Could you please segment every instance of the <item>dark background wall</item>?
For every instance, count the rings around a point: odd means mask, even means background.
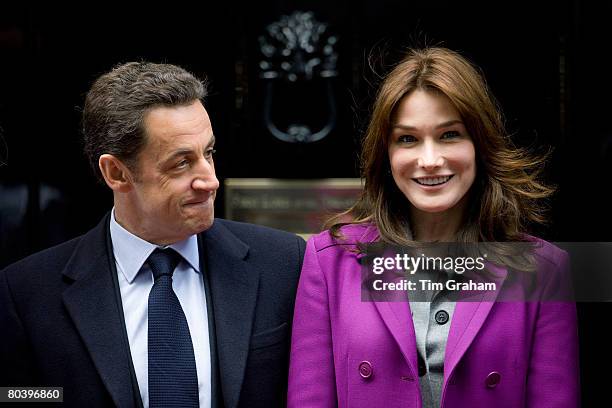
[[[207,105],[218,141],[217,170],[220,178],[235,177],[317,178],[357,176],[357,148],[380,74],[397,59],[405,45],[441,44],[462,52],[482,68],[503,109],[517,145],[555,148],[547,178],[560,189],[551,203],[551,223],[536,233],[552,241],[612,241],[607,199],[612,149],[612,131],[610,126],[609,29],[610,3],[578,0],[546,1],[467,2],[445,1],[429,2],[345,0],[334,2],[326,1],[202,2],[198,5],[167,4],[162,7],[132,8],[126,4],[65,5],[4,2],[0,7],[0,127],[4,142],[0,142],[0,195],[1,266],[34,251],[82,233],[94,225],[112,205],[112,195],[95,181],[81,151],[79,121],[84,95],[94,79],[117,63],[141,59],[181,65],[200,76],[207,75],[212,85]],[[338,77],[333,80],[338,109],[338,125],[326,139],[310,145],[285,144],[274,139],[262,126],[262,84],[258,77],[258,39],[266,25],[295,10],[313,10],[317,19],[326,22],[339,37]],[[609,304],[580,304],[583,397],[585,406],[600,406],[594,401],[605,396],[604,367],[610,363],[609,339],[602,335],[611,320]],[[282,101],[283,115],[299,117],[314,115],[321,106],[321,96],[315,88]],[[221,193],[216,213],[223,215]]]

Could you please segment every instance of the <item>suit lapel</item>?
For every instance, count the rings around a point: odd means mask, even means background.
[[[495,302],[508,273],[507,269],[490,263],[486,266],[493,276],[486,279],[487,282],[495,282],[496,290],[480,295],[480,300],[461,301],[457,302],[446,344],[444,371],[444,388],[454,369],[481,328]],[[397,343],[410,367],[413,378],[418,378],[416,337],[410,307],[408,300],[400,301],[383,292],[387,301],[373,301],[381,317]],[[370,225],[358,242],[375,242],[379,236],[376,227]]]
[[[120,407],[133,406],[135,401],[130,372],[130,358],[127,348],[122,346],[125,342],[122,330],[121,315],[111,274],[110,262],[115,262],[107,251],[108,215],[99,225],[84,236],[64,269],[63,274],[74,282],[63,294],[63,302],[83,341],[103,382],[116,405]]]
[[[219,220],[215,220],[214,225],[202,234],[205,251],[206,272],[209,276],[212,301],[213,305],[220,378],[224,402],[227,408],[231,408],[238,405],[247,359],[259,281],[259,271],[250,268],[245,259],[250,248],[225,227]]]
[[[396,297],[389,295],[388,291],[383,291],[384,301],[376,300],[372,301],[385,324],[393,336],[410,368],[412,379],[418,379],[416,338],[410,306],[408,299],[400,300]],[[369,226],[364,233],[358,240],[360,242],[375,242],[379,236],[377,228],[373,226]],[[398,280],[400,276],[395,276],[384,280],[388,282],[394,279]],[[365,254],[361,253],[357,257],[360,258]]]
[[[409,304],[408,302],[390,301],[383,302],[379,301],[373,301],[382,319],[394,338],[410,368],[412,379],[418,379],[417,362],[417,351],[414,328]]]
[[[453,316],[447,342],[445,354],[444,375],[444,386],[445,386],[454,369],[478,333],[484,323],[496,300],[503,283],[507,275],[507,269],[491,264],[487,264],[487,270],[494,275],[482,281],[492,282],[496,284],[496,290],[477,295],[480,299],[458,301]]]

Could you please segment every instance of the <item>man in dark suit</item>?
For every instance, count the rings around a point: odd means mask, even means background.
[[[218,186],[213,159],[215,139],[210,121],[202,102],[206,92],[205,85],[183,69],[167,64],[125,63],[99,78],[88,92],[82,117],[86,153],[99,178],[113,191],[114,209],[94,228],[82,236],[29,257],[0,271],[0,386],[63,386],[65,406],[131,406],[271,407],[284,405],[287,380],[288,350],[295,292],[304,249],[304,241],[294,235],[258,226],[214,219],[213,204]]]

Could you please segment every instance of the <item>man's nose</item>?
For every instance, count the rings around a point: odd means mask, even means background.
[[[444,159],[442,151],[439,146],[437,146],[435,142],[431,141],[426,141],[423,145],[419,156],[417,160],[417,165],[420,167],[428,170],[440,167],[444,164]]]
[[[209,162],[208,160],[202,159],[197,165],[195,170],[195,174],[194,178],[192,182],[192,188],[195,190],[201,190],[214,191],[219,188],[219,182],[216,176],[213,162]]]

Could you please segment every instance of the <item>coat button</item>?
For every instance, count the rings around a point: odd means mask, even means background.
[[[446,311],[442,310],[439,311],[435,313],[435,320],[439,325],[443,325],[447,323],[449,319],[449,315]]]
[[[359,373],[362,378],[367,379],[371,377],[373,373],[373,369],[371,363],[367,361],[362,361],[359,365]]]
[[[488,375],[485,381],[487,387],[492,388],[496,387],[499,383],[501,379],[501,375],[498,371],[494,371],[489,374]]]

